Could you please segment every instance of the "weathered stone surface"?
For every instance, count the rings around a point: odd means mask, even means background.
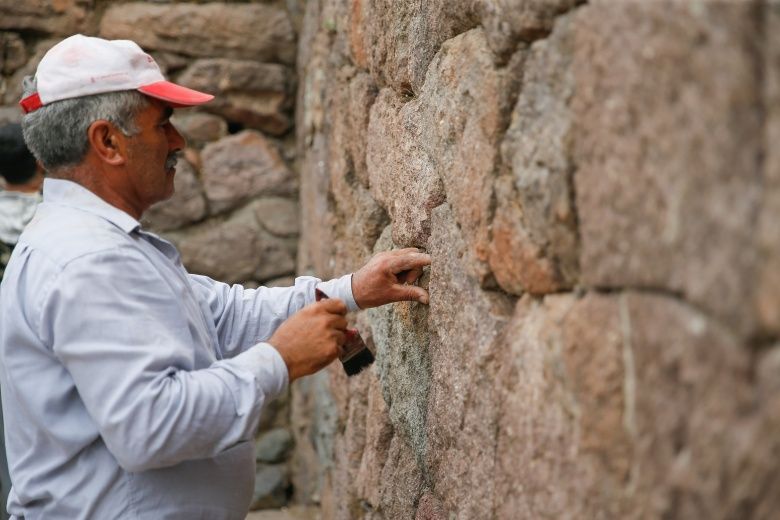
[[[8,107],[0,107],[0,124],[13,123],[20,123],[23,115],[21,111],[17,106],[12,106]]]
[[[284,162],[275,146],[258,132],[248,130],[224,138],[205,147],[202,153],[202,178],[205,191],[212,213],[218,213],[235,207],[251,197],[262,195],[293,195],[297,189],[297,183],[294,175]]]
[[[325,278],[336,277],[335,263],[333,259],[335,219],[330,211],[327,196],[322,196],[329,192],[329,176],[326,167],[326,154],[325,141],[321,134],[317,134],[309,151],[305,154],[301,171],[301,183],[300,198],[302,209],[300,246],[298,253],[298,272],[302,274],[310,274]]]
[[[223,221],[211,220],[180,232],[174,232],[167,234],[178,247],[184,264],[190,272],[207,275],[213,278],[231,283],[251,279],[261,281],[293,273],[295,268],[296,239],[275,237],[263,229],[256,216],[256,202],[252,202]]]
[[[484,32],[480,29],[474,29],[445,42],[431,64],[419,97],[409,103],[409,109],[419,115],[420,141],[428,157],[434,158],[434,171],[442,179],[448,202],[464,234],[469,258],[465,260],[471,273],[484,285],[490,273],[488,267],[489,225],[492,218],[493,183],[497,167],[499,142],[511,111],[511,100],[519,79],[518,62],[522,63],[522,56],[506,69],[499,70],[493,64]]]
[[[26,63],[28,57],[26,47],[23,40],[18,33],[10,32],[0,32],[0,72],[4,75],[9,75],[21,67]]]
[[[336,27],[349,33],[350,54],[354,63],[363,68],[368,68],[378,84],[390,86],[398,92],[418,92],[424,81],[427,67],[443,42],[477,25],[471,0],[431,0],[421,3],[410,0],[350,0],[349,27]]]
[[[430,392],[427,397],[426,452],[426,470],[432,481],[433,492],[439,497],[446,509],[462,518],[491,518],[496,452],[492,439],[495,435],[498,416],[497,400],[493,383],[495,349],[502,330],[512,312],[512,300],[504,296],[481,291],[477,280],[470,276],[467,267],[462,262],[467,246],[447,203],[432,212],[433,228],[428,248],[433,260],[430,279]]]
[[[383,89],[372,107],[368,129],[367,162],[371,194],[388,212],[393,222],[393,240],[398,247],[423,246],[430,234],[430,211],[444,201],[443,185],[435,169],[435,159],[427,154],[421,141],[421,132],[417,107],[389,89]]]
[[[147,51],[154,59],[165,76],[169,78],[174,74],[185,68],[190,62],[190,57],[171,52],[161,51]]]
[[[349,139],[346,144],[355,170],[355,175],[363,187],[368,188],[369,182],[369,177],[366,164],[366,140],[370,115],[370,109],[376,99],[378,88],[367,73],[357,73],[349,82],[346,114],[349,127]]]
[[[289,479],[285,465],[264,465],[258,465],[255,482],[255,488],[250,510],[278,508],[286,505],[288,500],[287,496],[289,487]]]
[[[543,36],[550,31],[557,16],[579,4],[585,3],[585,0],[478,0],[477,5],[477,11],[488,35],[489,41],[493,50],[502,57],[508,57],[521,41],[528,42],[533,41]]]
[[[198,221],[206,216],[207,210],[203,190],[194,167],[187,161],[181,158],[176,165],[177,171],[173,181],[175,190],[173,196],[167,200],[154,205],[144,214],[143,220],[150,228],[160,231],[173,230]]]
[[[320,501],[323,481],[328,469],[334,465],[333,445],[338,426],[338,410],[330,391],[329,376],[325,370],[314,375],[293,382],[293,399],[291,423],[293,427],[296,448],[293,453],[293,480],[294,498],[296,502],[309,504]]]
[[[293,238],[298,236],[299,230],[299,205],[297,200],[277,197],[265,197],[255,200],[254,205],[255,211],[257,218],[263,227],[270,233],[276,236]]]
[[[260,435],[256,441],[256,462],[273,464],[283,462],[289,454],[294,444],[291,432],[285,428],[276,428]]]
[[[263,4],[226,4],[222,3],[157,5],[137,2],[110,6],[101,20],[100,35],[105,38],[114,39],[124,38],[133,40],[146,50],[158,50],[179,53],[190,56],[235,58],[284,63],[293,63],[295,56],[295,34],[286,12],[279,7]]]
[[[389,415],[396,431],[400,432],[420,463],[424,460],[427,443],[425,428],[431,372],[428,329],[428,307],[415,302],[403,302],[368,310],[374,344],[376,345],[376,358],[375,369],[382,385],[383,396],[388,406]],[[394,249],[389,227],[376,244],[376,252]]]
[[[366,427],[366,437],[365,446],[356,479],[357,495],[361,497],[374,509],[378,508],[380,503],[382,480],[381,473],[387,459],[391,441],[393,437],[393,429],[382,393],[382,388],[378,378],[374,376],[369,379],[369,386],[367,394]]]
[[[18,109],[18,102],[22,99],[23,90],[22,85],[24,77],[34,75],[40,61],[48,50],[54,45],[60,41],[59,39],[47,39],[39,42],[35,45],[34,50],[25,65],[18,69],[6,79],[3,80],[4,88],[0,89],[0,93],[3,93],[2,100],[4,104],[11,105]]]
[[[418,244],[432,254],[429,309],[400,304],[361,313],[358,326],[377,343],[377,364],[358,381],[347,380],[336,365],[306,399],[326,399],[330,417],[295,434],[315,460],[304,467],[306,496],[319,495],[326,518],[770,518],[777,509],[779,432],[773,349],[776,290],[767,277],[780,270],[767,262],[779,242],[772,194],[774,98],[768,88],[774,68],[772,21],[764,4],[726,2],[527,0],[398,1],[324,0],[308,3],[299,66],[298,136],[303,200],[301,267],[333,276],[364,258],[385,223],[393,229],[378,240],[377,249]],[[495,290],[486,262],[502,289]]]
[[[67,36],[84,31],[87,27],[94,9],[94,0],[26,0],[22,2],[11,0],[0,0],[0,29],[23,30],[30,30]]]
[[[415,455],[400,436],[395,436],[391,441],[386,462],[381,474],[381,494],[379,512],[386,518],[414,518],[415,512],[415,506],[423,490],[423,478],[417,465]]]
[[[515,513],[528,518],[565,516],[582,517],[728,517],[740,511],[740,501],[730,501],[720,490],[733,489],[739,484],[728,477],[729,461],[724,455],[747,432],[742,419],[757,412],[749,386],[748,357],[728,332],[690,307],[666,297],[631,294],[623,295],[587,295],[582,301],[570,296],[552,296],[540,303],[524,297],[506,334],[508,348],[497,379],[502,397],[498,434],[497,517]]]
[[[574,80],[571,66],[573,38],[570,15],[559,19],[550,37],[533,44],[524,66],[523,87],[513,114],[512,122],[501,148],[503,161],[509,171],[507,177],[497,184],[496,194],[497,206],[490,249],[490,264],[500,287],[516,295],[526,291],[533,293],[548,293],[570,286],[576,281],[578,256],[576,222],[576,212],[571,178],[574,167],[571,159],[573,142],[571,112],[568,105],[574,90]]]
[[[760,150],[761,128],[755,54],[749,40],[756,32],[754,12],[749,4],[736,2],[705,2],[694,7],[678,2],[601,2],[578,10],[573,62],[578,86],[572,103],[577,123],[575,184],[581,234],[581,265],[583,282],[591,287],[652,287],[677,293],[720,316],[745,333],[755,324],[748,287],[754,275],[755,251],[753,239],[761,186]]]
[[[335,273],[357,270],[371,255],[376,241],[388,221],[386,213],[372,197],[368,189],[368,175],[365,163],[365,149],[369,110],[375,96],[368,74],[356,74],[353,68],[344,68],[336,76],[334,85],[325,92],[325,102],[332,114],[327,139],[327,167],[329,171],[329,184],[328,193],[321,193],[319,197],[326,197],[335,219],[333,232],[335,245],[333,254]]]
[[[510,102],[517,78],[514,66],[501,71],[494,67],[484,34],[481,30],[475,29],[446,42],[431,63],[419,96],[408,100],[387,89],[382,91],[371,112],[367,162],[372,195],[387,209],[394,222],[394,240],[400,245],[423,245],[430,231],[430,211],[444,200],[444,192],[468,238],[469,267],[481,283],[486,283],[490,274],[488,267],[489,226],[492,215],[493,179],[497,167],[498,145],[510,108]]]
[[[449,516],[440,501],[435,496],[428,492],[426,492],[420,499],[415,517],[415,520],[448,520]]]
[[[761,210],[758,223],[758,240],[759,262],[755,290],[756,310],[760,326],[768,333],[776,335],[780,334],[780,228],[777,224],[780,220],[780,151],[775,144],[780,142],[780,2],[770,2],[766,8],[766,36],[764,74],[765,73],[764,104],[766,108],[765,155],[765,178],[762,193]]]
[[[329,473],[323,488],[323,516],[333,518],[352,518],[361,516],[363,502],[357,493],[358,483],[356,479],[360,466],[361,459],[366,443],[366,429],[367,393],[371,378],[369,372],[364,372],[357,376],[348,378],[339,363],[335,363],[329,367],[330,385],[334,399],[339,405],[339,414],[345,421],[334,443],[334,459],[338,462]]]
[[[231,121],[275,135],[283,135],[291,126],[291,121],[287,111],[291,105],[292,71],[283,65],[245,60],[232,60],[217,58],[196,60],[178,77],[178,82],[186,86],[215,95],[215,99],[203,106],[205,109],[218,114]]]
[[[213,115],[201,112],[183,111],[177,111],[172,118],[172,122],[177,129],[186,139],[189,146],[200,147],[210,142],[218,140],[227,135],[227,124],[223,118]]]

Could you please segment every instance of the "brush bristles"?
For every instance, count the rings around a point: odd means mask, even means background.
[[[342,361],[345,371],[348,376],[353,376],[359,373],[374,362],[375,358],[371,351],[366,347],[365,347],[346,360]]]

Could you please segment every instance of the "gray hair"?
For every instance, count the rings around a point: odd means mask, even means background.
[[[53,173],[81,163],[89,148],[87,130],[94,121],[105,120],[113,124],[126,136],[136,135],[139,131],[135,123],[135,116],[150,104],[148,98],[136,90],[127,90],[93,95],[57,101],[43,106],[23,117],[22,124],[24,138],[29,149],[46,170]],[[27,76],[24,81],[25,97],[36,91],[35,80]]]

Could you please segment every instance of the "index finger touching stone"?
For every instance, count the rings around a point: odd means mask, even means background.
[[[431,258],[428,254],[416,252],[412,252],[394,257],[389,265],[392,271],[395,273],[406,270],[421,268],[431,263]]]

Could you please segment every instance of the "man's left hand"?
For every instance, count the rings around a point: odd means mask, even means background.
[[[352,275],[352,285],[353,295],[358,306],[364,309],[398,301],[415,301],[425,304],[429,304],[429,296],[426,290],[413,284],[422,274],[424,266],[430,265],[431,259],[429,255],[421,252],[416,248],[407,248],[377,254],[364,266]]]

